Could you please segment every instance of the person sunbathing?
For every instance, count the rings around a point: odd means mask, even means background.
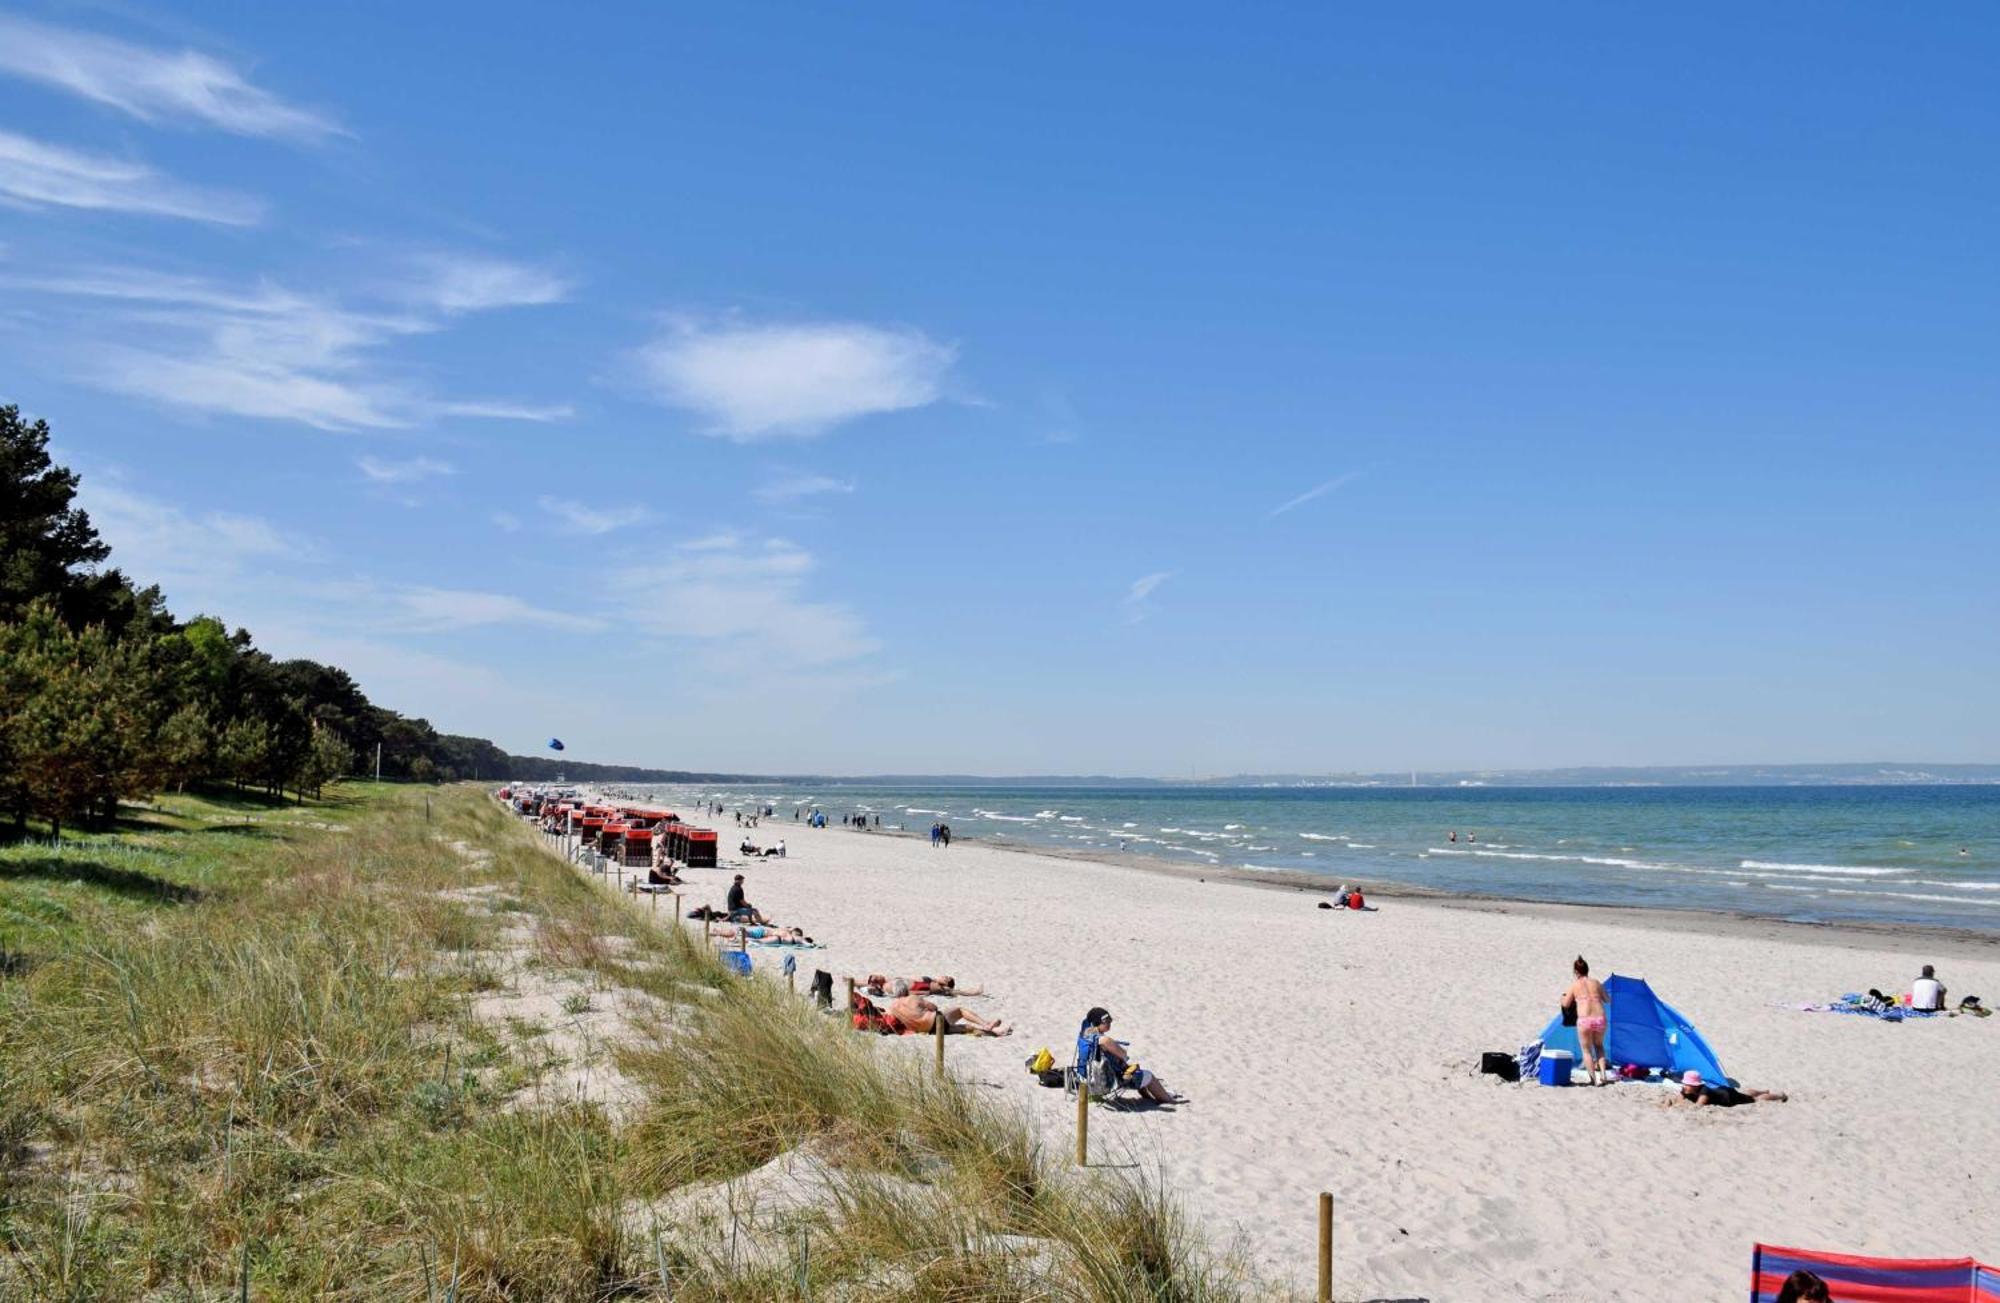
[[[1127,1045],[1110,1037],[1112,1014],[1100,1007],[1093,1007],[1086,1015],[1079,1034],[1079,1038],[1094,1038],[1097,1053],[1113,1061],[1122,1080],[1136,1088],[1148,1099],[1158,1103],[1179,1102],[1177,1098],[1156,1075],[1131,1061]]]
[[[878,974],[870,974],[864,979],[858,979],[856,984],[872,995],[889,995],[900,997],[911,993],[969,997],[986,995],[983,986],[959,986],[952,976],[944,976],[935,978],[924,976],[891,979]]]
[[[890,1001],[888,1014],[907,1030],[918,1033],[932,1033],[941,1019],[945,1034],[976,1034],[1000,1037],[1011,1035],[1013,1030],[1000,1021],[984,1020],[957,1006],[946,1009],[921,995],[907,994]]]
[[[815,944],[811,937],[798,928],[748,924],[740,925],[725,924],[711,928],[710,939],[758,941],[767,944]]]
[[[1680,1095],[1683,1101],[1699,1106],[1732,1107],[1761,1102],[1787,1102],[1788,1096],[1783,1093],[1726,1085],[1718,1086],[1706,1084],[1697,1070],[1689,1070],[1683,1074]]]

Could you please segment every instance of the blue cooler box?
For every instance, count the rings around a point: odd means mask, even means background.
[[[1538,1066],[1538,1080],[1542,1086],[1569,1086],[1573,1065],[1572,1056],[1564,1051],[1557,1050],[1553,1051],[1545,1050],[1541,1055]]]

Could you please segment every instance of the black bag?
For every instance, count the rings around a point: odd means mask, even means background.
[[[833,975],[825,970],[815,970],[811,987],[812,996],[820,1008],[831,1008],[833,1001],[832,983]]]
[[[1560,1007],[1562,1025],[1566,1027],[1573,1027],[1577,1025],[1578,1019],[1577,1005],[1573,1002],[1563,1002]]]
[[[1065,1074],[1063,1069],[1057,1068],[1051,1068],[1038,1073],[1038,1082],[1045,1087],[1062,1087],[1065,1083]]]
[[[1512,1082],[1518,1081],[1520,1076],[1518,1059],[1513,1055],[1501,1052],[1486,1052],[1482,1054],[1481,1069],[1482,1074],[1499,1076],[1502,1080]]]

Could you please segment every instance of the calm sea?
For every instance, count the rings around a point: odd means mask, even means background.
[[[1189,864],[1313,873],[1335,880],[1351,877],[1533,900],[1732,910],[1794,919],[1900,921],[2000,930],[2000,786],[1657,788],[898,788],[837,785],[808,789],[705,790],[728,809],[774,806],[765,830],[792,823],[792,811],[818,805],[836,826],[843,814],[861,813],[920,832],[943,819],[957,837],[1076,850],[1125,850]],[[688,805],[700,796],[685,788],[656,790]]]

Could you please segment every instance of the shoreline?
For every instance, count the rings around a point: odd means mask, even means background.
[[[716,903],[739,872],[756,907],[820,940],[798,963],[840,976],[950,974],[969,987],[963,1008],[1016,1030],[1012,1038],[950,1037],[949,1072],[963,1086],[1026,1112],[1045,1144],[1063,1151],[1075,1133],[1074,1105],[1023,1071],[1023,1059],[1042,1046],[1066,1062],[1083,1008],[1113,1009],[1121,1038],[1183,1101],[1157,1109],[1092,1111],[1091,1162],[1142,1167],[1170,1190],[1207,1234],[1281,1288],[1310,1280],[1318,1193],[1335,1195],[1335,1268],[1345,1296],[1561,1300],[1653,1296],[1661,1252],[1687,1265],[1676,1290],[1701,1299],[1738,1295],[1756,1241],[1894,1256],[1961,1256],[1982,1244],[2000,1200],[1972,1175],[2000,1162],[2000,1126],[1985,1089],[2000,1024],[1968,1016],[1899,1025],[1805,1009],[1870,985],[1900,990],[1924,962],[1936,963],[1953,996],[2000,990],[2000,939],[1915,927],[1801,923],[1709,912],[1481,899],[1362,883],[1380,908],[1364,914],[1317,909],[1326,880],[960,836],[938,850],[918,831],[796,828],[775,819],[736,833],[760,843],[786,838],[787,858],[743,858],[728,841],[716,869],[683,869],[685,906]],[[1657,1085],[1554,1090],[1480,1074],[1483,1053],[1512,1053],[1547,1025],[1579,954],[1600,974],[1642,978],[1708,1040],[1727,1074],[1748,1087],[1790,1092],[1791,1103],[1727,1110],[1694,1109]],[[877,1053],[927,1058],[928,1037],[869,1039]],[[1895,1145],[1844,1144],[1858,1123]],[[751,950],[755,972],[777,975],[777,955]],[[1919,1226],[1906,1218],[1913,1205],[1936,1210]]]
[[[1361,888],[1367,897],[1484,913],[1581,922],[1595,918],[1637,923],[1666,931],[1714,934],[1718,931],[1756,940],[1790,940],[1849,948],[1878,948],[1885,944],[1927,943],[1939,955],[1990,958],[2000,955],[2000,929],[1959,928],[1906,921],[1810,920],[1719,908],[1558,901],[1493,893],[1456,892],[1392,880],[1350,876],[1344,880]],[[999,837],[968,834],[954,840],[1008,854],[1126,869],[1199,882],[1226,882],[1281,893],[1330,895],[1340,878],[1291,869],[1254,870],[1225,865],[1195,866],[1140,852],[1046,846]],[[922,833],[887,827],[860,832],[840,826],[842,834],[927,840]]]

